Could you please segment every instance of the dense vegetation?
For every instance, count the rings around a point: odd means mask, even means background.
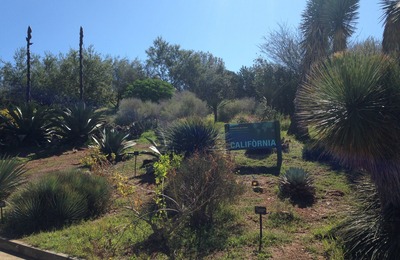
[[[270,203],[278,207],[270,214],[268,228],[285,230],[287,237],[276,235],[262,242],[272,247],[275,243],[290,244],[295,232],[310,231],[313,236],[304,238],[316,243],[325,243],[325,247],[306,248],[311,257],[322,255],[335,259],[396,259],[399,249],[400,180],[399,175],[400,84],[399,45],[400,1],[382,0],[385,26],[382,48],[373,38],[348,47],[348,38],[354,33],[359,0],[309,0],[303,13],[298,35],[283,26],[270,34],[260,48],[272,62],[259,57],[251,68],[243,67],[236,73],[226,69],[223,60],[208,53],[186,50],[159,37],[147,51],[147,61],[103,57],[91,47],[79,51],[71,50],[68,54],[38,56],[25,49],[17,50],[14,63],[3,63],[0,69],[0,199],[6,200],[10,210],[1,231],[7,235],[32,234],[28,241],[36,244],[36,231],[72,230],[80,225],[112,218],[114,213],[121,217],[121,227],[107,226],[109,233],[106,242],[96,239],[95,230],[90,233],[91,256],[83,250],[65,252],[88,258],[135,257],[201,258],[268,257],[273,253],[267,250],[250,255],[244,248],[254,246],[256,235],[241,229],[248,222],[239,215],[249,209],[243,204]],[[304,142],[282,140],[286,153],[281,176],[272,176],[275,172],[260,163],[269,162],[274,150],[224,153],[221,122],[256,122],[264,120],[279,120],[288,132]],[[29,182],[24,184],[25,168],[18,160],[29,162],[81,149],[88,152],[79,164],[88,171],[47,172],[45,177],[30,171]],[[336,195],[343,204],[329,200],[342,210],[338,215],[326,209],[329,223],[323,218],[316,220],[306,214],[308,208],[324,208],[319,203]],[[250,193],[242,189],[247,174],[260,174],[271,191],[257,184]],[[361,199],[356,202],[350,202],[350,182],[354,182]],[[130,176],[122,167],[132,162],[135,166],[135,176]],[[144,164],[136,177],[137,156]],[[332,168],[337,170],[346,169],[347,175],[331,172]],[[27,40],[34,38],[29,27]],[[236,206],[240,214],[231,213]],[[143,231],[131,230],[132,225]],[[323,163],[308,162],[300,158]]]

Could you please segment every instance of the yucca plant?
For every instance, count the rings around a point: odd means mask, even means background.
[[[84,102],[79,102],[81,103],[76,104],[71,107],[59,112],[55,124],[57,128],[57,134],[61,136],[65,140],[70,143],[81,145],[88,141],[102,125],[102,114],[97,112],[93,108],[86,106]]]
[[[187,157],[197,152],[201,153],[205,152],[209,152],[216,148],[219,138],[219,134],[218,130],[213,126],[215,125],[208,124],[198,119],[187,119],[178,122],[173,125],[167,130],[165,135],[168,145],[168,149],[179,154],[183,154],[186,158]]]
[[[340,239],[343,245],[346,259],[369,259],[373,260],[388,259],[398,259],[400,252],[400,238],[397,232],[392,229],[390,224],[385,219],[380,210],[381,205],[377,191],[373,184],[369,181],[362,180],[361,184],[357,187],[357,193],[360,206],[352,211],[349,217],[334,230],[334,234]]]
[[[22,184],[23,180],[23,174],[25,173],[24,166],[18,162],[15,158],[13,158],[6,156],[0,157],[0,201],[5,200],[18,186]]]
[[[27,234],[43,230],[50,230],[64,226],[80,220],[90,218],[98,215],[104,212],[107,207],[110,200],[110,188],[108,184],[104,179],[97,176],[88,175],[78,171],[72,171],[68,172],[57,172],[49,174],[35,181],[30,183],[18,192],[13,194],[10,198],[10,208],[6,224],[10,231],[16,234]]]
[[[289,168],[279,179],[279,196],[283,198],[289,198],[293,204],[297,204],[301,206],[308,206],[314,202],[315,194],[315,188],[313,185],[313,180],[309,174],[301,168]]]
[[[122,159],[125,151],[130,148],[137,144],[133,141],[128,140],[129,134],[123,133],[125,132],[120,132],[112,128],[104,128],[101,132],[99,137],[93,136],[94,141],[96,142],[99,147],[101,152],[107,156],[110,160],[114,154],[116,162]]]
[[[3,123],[2,130],[6,145],[13,146],[40,145],[50,141],[53,131],[51,125],[51,121],[53,114],[50,110],[44,107],[35,105],[31,103],[29,103],[19,107],[17,106],[8,108],[8,118],[4,116],[0,119]]]

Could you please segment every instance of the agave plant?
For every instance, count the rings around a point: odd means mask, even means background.
[[[23,181],[23,175],[25,172],[23,165],[21,164],[14,158],[4,156],[0,158],[0,200],[6,199]]]
[[[16,106],[8,109],[9,118],[2,116],[2,130],[6,145],[15,145],[19,146],[24,145],[41,145],[50,141],[53,131],[51,125],[52,112],[44,107],[36,106],[30,103],[31,104],[26,104],[20,107]]]
[[[177,153],[182,154],[186,157],[191,155],[196,152],[208,152],[211,150],[216,148],[217,143],[219,139],[219,132],[213,125],[204,123],[203,121],[196,119],[190,119],[186,120],[180,121],[166,130],[166,138],[168,145],[169,150],[173,151]]]
[[[107,156],[110,159],[114,153],[116,161],[122,160],[125,150],[137,144],[133,141],[128,141],[129,134],[123,133],[125,132],[120,132],[112,128],[104,128],[101,132],[99,137],[92,136],[94,140],[99,147],[101,152],[107,155]]]
[[[92,107],[87,106],[82,102],[77,104],[60,112],[55,124],[58,128],[57,133],[62,137],[68,142],[81,145],[90,139],[101,126],[102,124],[102,117],[101,113],[96,112]]]
[[[295,204],[306,206],[314,201],[315,191],[313,184],[313,180],[307,172],[300,168],[289,168],[279,179],[279,195],[284,198],[288,198]]]

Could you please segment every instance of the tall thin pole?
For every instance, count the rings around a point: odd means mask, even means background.
[[[31,33],[32,31],[30,26],[28,26],[26,41],[27,41],[27,81],[26,98],[26,102],[29,103],[31,99],[31,83],[30,66],[30,45],[34,44],[30,42],[31,38]]]
[[[79,51],[79,75],[80,93],[80,101],[83,101],[83,29],[84,28],[80,27],[80,34]]]

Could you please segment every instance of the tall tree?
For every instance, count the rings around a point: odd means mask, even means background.
[[[145,78],[145,72],[142,63],[137,59],[131,62],[127,58],[120,59],[115,57],[112,64],[113,72],[113,90],[115,94],[115,104],[116,108],[118,108],[121,100],[128,86],[136,80],[140,80]]]
[[[325,15],[324,19],[326,19],[325,23],[327,23],[329,28],[328,33],[331,39],[332,43],[333,52],[343,51],[347,49],[347,41],[350,36],[354,33],[356,21],[358,17],[359,0],[326,0],[326,5],[324,8]]]
[[[301,66],[304,54],[301,48],[302,36],[298,30],[294,30],[289,27],[285,24],[278,24],[278,29],[269,32],[268,35],[263,37],[264,42],[259,47],[260,51],[265,54],[268,59],[297,73],[301,72]]]
[[[382,44],[383,51],[386,53],[394,53],[399,56],[400,50],[400,0],[381,0],[381,4],[384,14],[382,18],[384,22],[384,30]]]

